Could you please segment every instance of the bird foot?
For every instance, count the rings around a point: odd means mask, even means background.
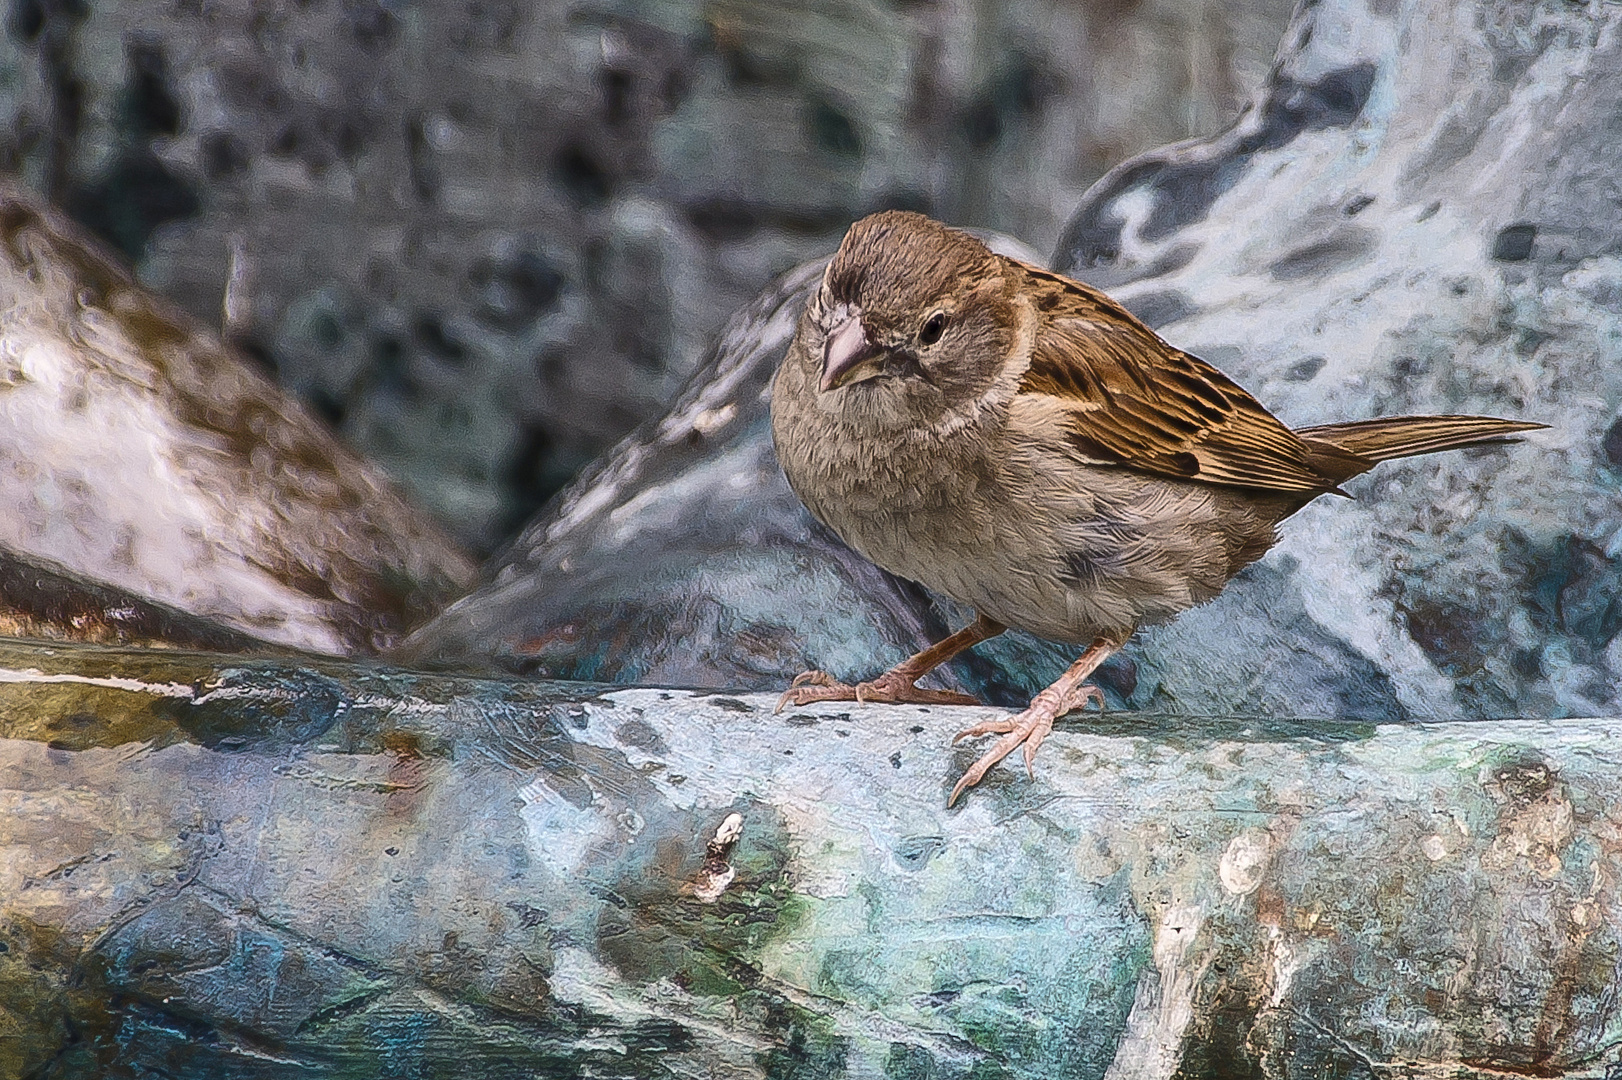
[[[1038,694],[1025,711],[1008,718],[983,722],[958,733],[952,742],[987,734],[1002,734],[964,774],[954,788],[948,801],[948,807],[954,804],[964,790],[979,783],[988,771],[1023,743],[1027,774],[1034,778],[1033,762],[1038,749],[1052,729],[1055,720],[1069,712],[1081,709],[1090,701],[1096,701],[1102,710],[1105,701],[1102,691],[1092,684],[1081,684],[1062,694],[1049,689]]]
[[[893,669],[875,679],[852,685],[839,682],[824,672],[814,670],[804,672],[795,678],[790,687],[780,698],[775,711],[779,712],[788,705],[800,706],[821,701],[854,701],[858,703],[955,705],[977,705],[982,704],[972,696],[951,691],[935,690],[917,687],[910,677]]]

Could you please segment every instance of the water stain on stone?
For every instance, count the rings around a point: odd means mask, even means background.
[[[1112,692],[1123,701],[1130,699],[1137,689],[1139,682],[1138,665],[1132,657],[1118,653],[1108,658],[1095,674],[1095,681],[1103,688]]]
[[[1606,462],[1611,468],[1622,471],[1622,417],[1618,417],[1607,429],[1602,439],[1601,449]]]
[[[644,720],[638,718],[630,720],[618,726],[614,732],[615,739],[623,745],[627,745],[656,754],[668,754],[668,748],[655,728]]]
[[[1507,262],[1525,261],[1531,257],[1538,227],[1533,224],[1527,223],[1518,223],[1506,226],[1499,230],[1492,243],[1491,257],[1494,261]]]
[[[692,812],[674,811],[658,820],[650,820],[621,861],[611,891],[618,901],[603,904],[598,913],[596,946],[601,958],[638,986],[663,979],[687,983],[695,992],[733,994],[756,986],[761,978],[752,958],[796,922],[797,900],[788,875],[789,849],[785,822],[771,807],[741,801],[731,807]],[[708,902],[693,895],[691,883],[701,872],[708,854],[707,843],[716,832],[715,816],[731,810],[749,821],[726,857],[736,873],[716,897]]]
[[[560,150],[553,160],[550,172],[552,179],[577,206],[594,206],[607,200],[613,192],[614,179],[596,154],[583,145],[572,144]]]
[[[1505,538],[1503,560],[1505,568],[1521,578],[1528,611],[1536,628],[1543,633],[1561,632],[1595,650],[1602,649],[1622,628],[1622,560],[1612,559],[1593,541],[1570,534],[1551,543],[1537,543],[1516,532]]]
[[[1527,753],[1496,768],[1488,785],[1488,792],[1517,807],[1524,808],[1543,797],[1557,784],[1557,774],[1539,754]]]
[[[1316,376],[1324,367],[1327,359],[1319,355],[1301,359],[1286,370],[1283,376],[1286,381],[1295,382],[1307,382]]]
[[[418,741],[412,733],[395,731],[386,734],[384,739],[388,763],[385,773],[385,781],[388,786],[384,799],[385,813],[392,817],[406,817],[413,814],[419,803],[419,796],[427,787],[432,764],[420,751]]]
[[[1455,603],[1418,598],[1399,602],[1398,609],[1405,620],[1410,637],[1443,673],[1455,678],[1480,670],[1485,658],[1481,645],[1480,620],[1475,613]]]
[[[946,848],[944,837],[936,835],[915,835],[904,837],[897,841],[892,850],[898,865],[903,869],[909,871],[922,870],[937,855]]]
[[[820,99],[811,103],[805,121],[809,141],[819,149],[840,157],[859,158],[863,150],[862,140],[856,123],[848,114],[830,101]]]
[[[1176,290],[1161,290],[1138,295],[1123,303],[1129,310],[1152,329],[1158,329],[1197,313],[1198,309],[1184,292]]]
[[[116,134],[114,159],[96,180],[67,192],[62,202],[73,216],[135,260],[140,258],[152,233],[164,223],[193,216],[201,208],[201,195],[191,180],[170,168],[152,149],[153,138],[180,134],[184,115],[174,93],[166,59],[159,43],[133,36],[126,41],[126,66],[130,76],[112,118]]]
[[[231,750],[249,747],[298,745],[311,741],[325,732],[354,705],[344,687],[335,680],[310,669],[264,666],[224,667],[198,685],[196,694],[188,699],[167,699],[158,706],[203,746]]]
[[[883,1067],[886,1080],[934,1080],[944,1074],[935,1057],[927,1048],[908,1043],[891,1042]]]
[[[1348,227],[1337,230],[1328,237],[1302,246],[1280,257],[1270,267],[1271,276],[1277,281],[1291,281],[1309,278],[1319,278],[1354,264],[1368,255],[1378,246],[1378,235],[1374,230],[1357,227]]]
[[[510,333],[519,331],[557,308],[568,279],[541,252],[525,249],[495,251],[475,262],[469,273],[470,282],[479,299],[476,318],[499,331]]]

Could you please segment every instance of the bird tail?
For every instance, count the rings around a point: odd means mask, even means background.
[[[1545,424],[1479,416],[1405,416],[1333,424],[1301,429],[1296,432],[1304,441],[1321,443],[1374,463],[1404,457],[1467,447],[1517,441],[1508,437],[1515,433],[1545,428]]]

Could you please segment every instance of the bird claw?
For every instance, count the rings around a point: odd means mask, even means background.
[[[1089,702],[1096,702],[1102,712],[1105,707],[1105,697],[1103,692],[1098,686],[1091,684],[1083,684],[1076,687],[1063,701],[1056,717],[1084,709]]]
[[[979,783],[989,770],[1020,746],[1024,747],[1023,755],[1029,777],[1034,779],[1034,759],[1041,744],[1051,732],[1054,720],[1095,700],[1102,709],[1104,702],[1103,693],[1095,686],[1083,683],[1061,697],[1038,694],[1026,710],[1009,718],[985,721],[957,733],[952,740],[954,744],[961,740],[987,734],[1002,735],[960,778],[948,799],[948,807],[952,806],[965,790]]]
[[[821,701],[853,701],[859,703],[950,705],[981,705],[980,701],[972,696],[955,692],[917,687],[910,679],[893,671],[887,672],[876,679],[859,683],[854,686],[837,681],[824,672],[813,670],[800,673],[780,698],[774,711],[779,712],[788,705],[800,706]]]
[[[795,677],[788,688],[780,697],[774,710],[774,715],[781,712],[789,703],[798,706],[821,700],[851,700],[837,695],[854,689],[839,682],[826,673],[819,670],[807,670]],[[825,696],[821,695],[820,691],[832,691]]]

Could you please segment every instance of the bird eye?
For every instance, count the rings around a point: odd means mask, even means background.
[[[929,316],[922,325],[918,333],[918,341],[924,345],[932,345],[939,341],[943,335],[947,324],[948,318],[945,312],[937,311]]]

